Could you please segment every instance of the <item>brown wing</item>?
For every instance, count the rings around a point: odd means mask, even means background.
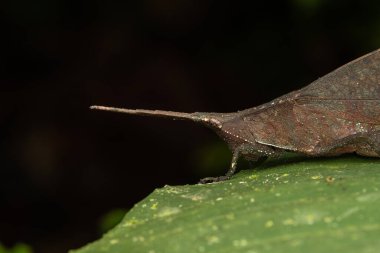
[[[301,89],[282,96],[260,106],[251,108],[241,111],[242,115],[254,114],[269,107],[276,105],[282,101],[297,98],[301,99],[336,100],[376,100],[380,99],[380,49],[379,49],[350,62],[322,77]]]
[[[345,65],[337,69],[300,90],[294,99],[295,103],[293,110],[297,120],[304,122],[306,126],[316,132],[318,136],[318,146],[330,145],[342,138],[359,133],[372,131],[380,129],[380,50],[376,50]]]
[[[380,118],[379,111],[377,111],[378,118],[370,117],[363,108],[368,107],[375,108],[379,108],[378,100],[368,101],[324,101],[320,104],[318,100],[303,100],[302,102],[295,100],[289,100],[261,110],[255,113],[242,115],[240,119],[244,123],[226,122],[223,125],[223,129],[229,132],[237,134],[239,138],[249,142],[255,142],[276,147],[283,149],[310,154],[314,154],[318,148],[333,145],[338,140],[354,134],[373,131],[380,130]]]
[[[276,99],[262,106],[242,111],[241,116],[244,122],[240,128],[240,135],[249,140],[253,139],[257,142],[285,149],[308,153],[312,153],[315,147],[332,144],[338,140],[352,134],[380,129],[380,50],[377,50],[345,65],[319,79],[302,89]],[[230,126],[226,123],[226,130]]]
[[[380,49],[379,49],[348,63],[326,75],[300,90],[301,96],[306,97],[313,97],[329,99],[350,99],[348,100],[357,99],[380,99]]]

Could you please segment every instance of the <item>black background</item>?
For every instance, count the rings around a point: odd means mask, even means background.
[[[154,189],[168,184],[173,185],[195,183],[201,177],[222,173],[228,167],[229,157],[226,148],[211,131],[190,122],[143,118],[88,110],[90,104],[100,104],[132,108],[161,109],[190,112],[199,111],[231,112],[255,106],[305,85],[339,66],[380,46],[380,1],[348,1],[302,0],[275,1],[147,0],[122,2],[86,0],[67,1],[61,0],[8,0],[0,3],[0,100],[0,242],[9,247],[18,242],[28,243],[37,252],[65,252],[101,237],[97,227],[101,216],[116,208],[130,208]]]

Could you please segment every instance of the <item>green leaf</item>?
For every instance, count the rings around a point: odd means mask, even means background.
[[[380,252],[380,160],[355,157],[342,157],[330,159],[305,159],[295,158],[285,161],[270,161],[260,166],[258,170],[248,170],[240,172],[229,181],[205,185],[167,186],[156,190],[146,198],[136,205],[127,213],[122,222],[99,240],[73,252],[78,253],[90,253],[107,252],[118,253],[131,252],[135,253],[200,252],[243,252],[247,253],[272,252],[368,252]]]

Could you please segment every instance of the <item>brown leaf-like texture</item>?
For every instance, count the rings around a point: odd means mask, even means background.
[[[282,149],[314,155],[325,155],[328,147],[347,147],[336,152],[331,151],[330,155],[341,153],[357,151],[364,146],[368,149],[368,145],[362,139],[371,138],[371,134],[380,130],[380,49],[353,61],[337,69],[300,90],[285,95],[261,106],[240,112],[240,118],[244,123],[239,126],[234,122],[227,122],[222,127],[229,132],[233,132],[237,129],[241,138]],[[339,142],[348,138],[352,135],[352,140],[346,145]],[[361,143],[355,143],[355,136],[360,137]]]

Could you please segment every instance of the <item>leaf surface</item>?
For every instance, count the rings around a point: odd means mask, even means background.
[[[102,252],[117,253],[127,252],[140,253],[233,252],[237,253],[284,252],[356,252],[380,252],[380,159],[351,157],[312,159],[293,158],[286,161],[269,161],[255,170],[242,171],[228,181],[205,185],[168,186],[158,189],[136,205],[127,213],[122,222],[99,240],[71,253],[98,253]]]

